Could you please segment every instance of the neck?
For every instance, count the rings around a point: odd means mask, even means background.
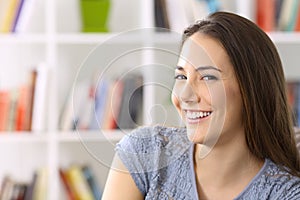
[[[252,155],[247,146],[243,134],[237,134],[240,135],[233,139],[231,138],[229,142],[218,142],[212,149],[207,156],[201,158],[201,150],[206,147],[201,144],[195,144],[194,155],[194,162],[198,186],[198,190],[202,190],[202,193],[212,194],[214,190],[230,191],[233,198],[241,192],[248,184],[258,172],[263,165],[263,161],[258,159],[253,155]]]

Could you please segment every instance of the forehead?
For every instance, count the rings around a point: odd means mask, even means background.
[[[228,63],[229,61],[228,55],[222,46],[219,42],[219,41],[207,35],[200,33],[195,33],[185,41],[183,45],[178,63],[178,66],[192,65],[194,67],[198,67],[202,65],[207,66],[214,66],[220,68],[220,69],[224,67],[224,63]]]

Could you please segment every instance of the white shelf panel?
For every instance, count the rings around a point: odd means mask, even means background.
[[[22,132],[1,132],[0,135],[0,143],[6,143],[11,142],[24,143],[29,142],[27,143],[36,142],[46,142],[48,141],[48,137],[49,135],[43,132],[44,133],[40,133]]]
[[[57,40],[59,44],[100,44],[104,42],[108,42],[110,44],[127,44],[138,43],[142,42],[142,37],[137,35],[133,35],[126,37],[118,37],[119,33],[100,33],[102,34],[96,33],[72,33],[70,34],[60,34],[57,36]]]
[[[47,41],[47,36],[44,34],[8,34],[2,34],[4,33],[0,34],[0,43],[11,44],[27,44],[38,43],[36,44],[46,43]]]
[[[81,33],[59,34],[57,36],[57,40],[59,44],[100,44],[104,42],[110,44],[132,44],[137,43],[146,44],[150,42],[166,44],[175,44],[180,42],[181,36],[179,33],[169,32],[163,32],[165,33],[157,32],[153,32],[152,33],[153,29],[146,29],[142,30],[137,30],[136,32],[110,33]]]
[[[269,37],[276,43],[293,44],[300,44],[300,32],[270,32],[272,33],[268,33]]]
[[[129,131],[113,130],[109,130],[105,131],[89,131],[69,132],[64,132],[58,133],[57,137],[56,135],[56,140],[60,142],[79,142],[83,141],[88,142],[97,142],[116,141],[114,142],[121,140],[121,139],[125,134],[131,132],[128,130]]]

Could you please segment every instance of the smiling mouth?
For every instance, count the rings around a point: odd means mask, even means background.
[[[186,115],[187,119],[192,120],[203,119],[211,115],[212,111],[197,111],[185,110]]]

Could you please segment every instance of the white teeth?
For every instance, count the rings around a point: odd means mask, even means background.
[[[210,115],[212,113],[210,112],[201,112],[203,111],[197,112],[188,111],[186,112],[187,118],[193,119],[202,118]]]

